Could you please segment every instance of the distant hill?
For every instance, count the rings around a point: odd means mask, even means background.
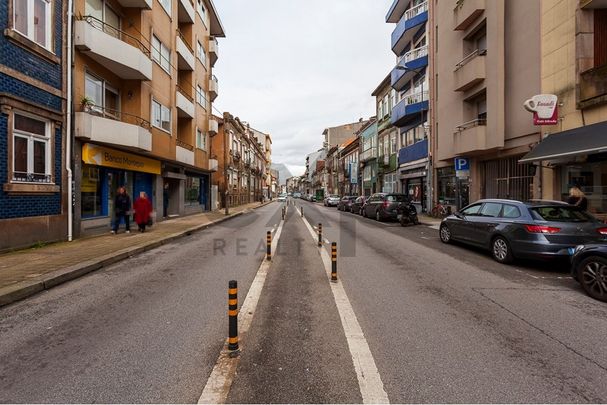
[[[271,168],[278,171],[279,173],[279,184],[281,185],[285,185],[287,179],[293,176],[292,174],[285,164],[279,163],[271,163]]]

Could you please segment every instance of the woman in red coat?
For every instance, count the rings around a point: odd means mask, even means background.
[[[153,209],[151,201],[148,198],[146,192],[140,192],[140,196],[136,200],[133,206],[135,213],[135,221],[138,225],[140,232],[145,232],[146,225],[148,224]]]

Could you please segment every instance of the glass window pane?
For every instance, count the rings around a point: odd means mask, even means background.
[[[498,217],[502,209],[502,204],[496,203],[485,203],[481,211],[481,216],[486,217]]]
[[[169,132],[171,131],[171,114],[170,109],[162,105],[161,109],[162,117],[161,115],[162,122],[161,124],[163,129]]]
[[[14,128],[17,130],[34,134],[44,136],[46,136],[46,122],[29,117],[17,114],[14,114]]]
[[[28,1],[18,0],[14,2],[14,28],[22,34],[27,35],[28,33]]]
[[[157,127],[161,127],[161,109],[160,104],[153,100],[152,105],[152,125],[156,126]]]
[[[106,113],[117,116],[119,114],[120,106],[120,101],[118,92],[112,88],[106,85],[105,92],[105,101],[104,106],[106,109]]]
[[[26,138],[20,137],[15,136],[14,141],[14,152],[13,171],[18,172],[27,173],[27,157],[28,141]]]
[[[105,32],[117,38],[121,37],[119,32],[120,26],[120,18],[117,13],[116,13],[106,4],[105,9],[105,13],[104,22],[106,23],[105,28]]]
[[[34,163],[33,172],[37,174],[46,174],[46,151],[47,141],[34,141]]]
[[[103,19],[103,4],[102,0],[86,0],[85,7],[85,14],[96,18],[102,21]]]
[[[86,74],[85,77],[85,94],[87,98],[90,98],[93,104],[98,107],[103,106],[103,84],[101,80],[93,76]]]
[[[161,49],[161,44],[159,40],[155,35],[152,40],[152,51],[151,49],[152,58],[159,63],[160,63],[160,58],[161,52],[160,47]]]
[[[49,5],[46,0],[34,0],[34,41],[42,46],[47,47],[48,42],[49,38],[47,38],[47,24],[49,23],[47,20],[47,8]],[[24,0],[20,1],[25,2]]]
[[[81,192],[82,216],[85,217],[93,217],[102,215],[102,204],[101,200],[102,196],[102,185],[100,173],[100,168],[85,165],[82,170],[82,178],[80,186]]]

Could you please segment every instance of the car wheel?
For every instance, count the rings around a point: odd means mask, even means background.
[[[382,221],[381,215],[379,210],[376,211],[375,219],[380,222]]]
[[[583,260],[579,265],[577,271],[578,280],[588,295],[595,299],[605,302],[607,302],[607,259],[599,256],[592,256]]]
[[[439,233],[440,238],[441,242],[442,242],[446,244],[451,243],[452,238],[451,233],[451,232],[448,226],[444,224],[440,226]]]
[[[511,263],[513,260],[513,256],[509,244],[505,238],[499,236],[494,238],[491,246],[492,255],[495,260],[500,263],[505,264]]]
[[[368,218],[367,217],[366,209],[361,209],[362,214],[361,214],[364,218]]]

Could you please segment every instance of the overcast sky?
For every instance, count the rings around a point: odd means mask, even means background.
[[[375,115],[375,104],[371,94],[395,64],[395,58],[390,49],[390,35],[395,25],[385,23],[385,16],[391,4],[391,0],[214,0],[228,37],[219,40],[219,58],[214,71],[219,81],[219,96],[214,106],[221,111],[227,111],[250,123],[253,128],[272,134],[273,144],[272,162],[286,164],[295,175],[302,174],[306,154],[322,147],[324,128],[352,122]]]

